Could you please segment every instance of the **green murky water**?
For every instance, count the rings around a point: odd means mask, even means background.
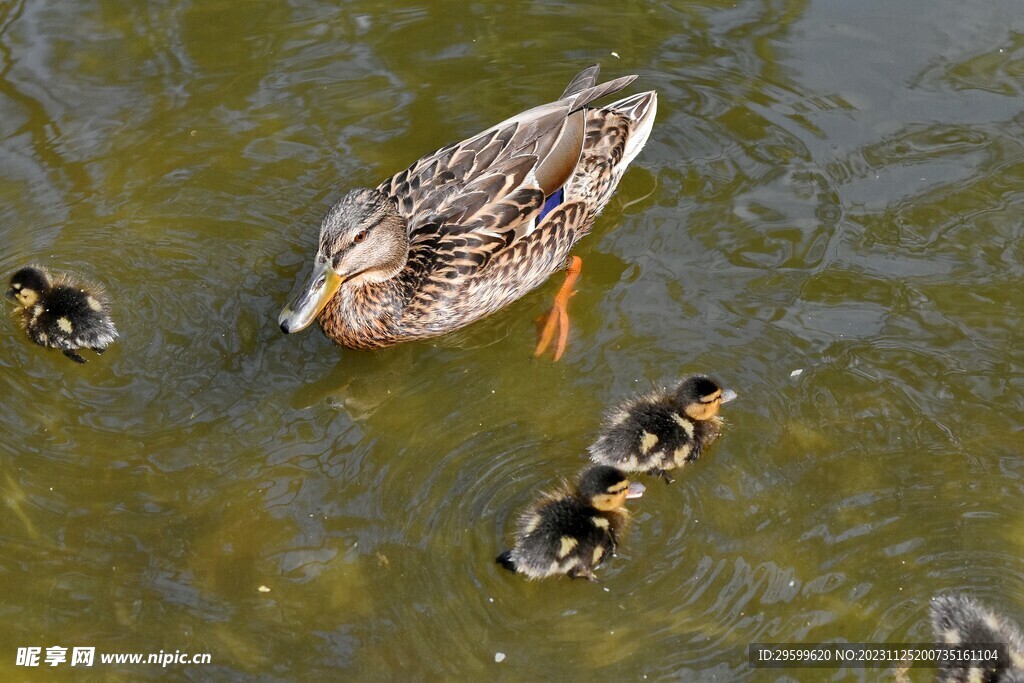
[[[7,680],[84,677],[66,665],[45,672],[16,666],[17,647],[94,646],[98,652],[209,652],[210,666],[94,665],[87,679],[296,680],[618,679],[623,680],[878,680],[875,671],[749,670],[745,646],[753,641],[926,641],[926,601],[936,592],[963,589],[1024,619],[1024,359],[1021,348],[1024,263],[1024,16],[1014,0],[620,3],[607,10],[566,2],[455,3],[149,2],[54,3],[14,0],[0,6],[0,272],[33,261],[73,270],[108,286],[123,341],[82,368],[30,344],[11,319],[0,337],[0,581],[0,671]],[[285,338],[275,317],[305,272],[324,210],[348,187],[375,183],[423,154],[558,94],[575,71],[596,60],[610,77],[637,72],[635,90],[658,89],[661,103],[653,136],[578,254],[584,259],[569,350],[561,363],[533,360],[534,318],[546,309],[557,282],[455,336],[371,353],[339,350],[317,330]],[[739,391],[723,440],[670,488],[652,481],[623,552],[600,571],[605,582],[525,582],[492,564],[515,515],[537,491],[578,469],[604,408],[632,393],[702,369]]]

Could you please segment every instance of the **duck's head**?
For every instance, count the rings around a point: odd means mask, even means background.
[[[300,292],[278,317],[282,332],[293,333],[306,328],[334,296],[344,282],[371,283],[384,281],[397,275],[405,265],[408,257],[408,243],[407,224],[390,199],[376,190],[358,189],[350,192],[334,205],[323,221],[312,273]]]
[[[587,468],[580,476],[577,485],[578,493],[595,508],[604,511],[613,511],[624,507],[627,499],[641,497],[645,489],[644,485],[637,482],[631,483],[623,472],[613,467],[601,465]]]
[[[707,376],[697,375],[684,381],[675,392],[675,400],[683,406],[684,413],[693,420],[707,420],[716,416],[722,404],[737,398],[736,392],[728,389],[724,389],[716,382]]]
[[[5,295],[8,299],[16,302],[24,308],[30,308],[36,304],[39,299],[51,286],[50,277],[44,269],[33,266],[20,268],[12,277]]]

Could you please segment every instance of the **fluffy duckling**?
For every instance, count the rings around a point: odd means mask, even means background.
[[[667,391],[661,390],[625,403],[606,417],[596,441],[590,448],[591,460],[598,464],[612,466],[630,472],[638,471],[661,476],[669,483],[675,481],[666,471],[696,460],[701,454],[703,449],[719,435],[722,421],[718,414],[720,406],[736,397],[736,392],[722,388],[718,383],[706,376],[699,375],[685,379],[674,389]]]
[[[109,316],[107,301],[98,288],[90,289],[69,275],[61,274],[54,278],[43,267],[29,266],[20,269],[12,276],[6,297],[21,306],[19,311],[22,324],[32,341],[46,347],[61,349],[67,357],[79,363],[87,362],[76,350],[89,347],[100,354],[119,336]]]
[[[608,466],[594,466],[582,471],[576,483],[545,494],[521,515],[515,535],[514,547],[498,556],[495,561],[507,569],[524,574],[532,580],[562,574],[597,581],[594,570],[609,555],[615,552],[618,539],[628,524],[629,514],[625,506],[627,498],[641,497],[645,487],[638,483],[630,483],[623,472]]]
[[[1007,644],[1006,657],[1000,657],[996,663],[983,665],[979,662],[970,667],[941,664],[938,679],[941,683],[966,683],[970,681],[985,681],[991,683],[1024,683],[1024,635],[1016,625],[990,610],[980,603],[962,594],[953,594],[934,598],[930,608],[932,627],[937,640],[942,644],[953,645],[960,643],[982,644],[987,643]]]

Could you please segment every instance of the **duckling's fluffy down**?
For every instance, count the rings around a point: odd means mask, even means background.
[[[975,644],[1000,643],[1006,644],[1007,651],[994,666],[989,662],[977,662],[971,666],[956,666],[946,663],[940,665],[939,680],[943,683],[966,683],[974,681],[987,681],[993,683],[1024,683],[1024,635],[1016,625],[990,610],[980,603],[962,594],[953,594],[934,598],[930,610],[933,630],[938,641],[948,645],[967,643]]]
[[[655,392],[626,403],[608,416],[601,427],[598,437],[589,449],[592,461],[630,471],[653,472],[680,467],[699,458],[703,449],[719,435],[722,422],[717,416],[707,420],[694,420],[685,413],[684,408],[673,396],[665,392]]]

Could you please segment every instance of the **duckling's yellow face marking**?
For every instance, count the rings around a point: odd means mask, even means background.
[[[659,439],[657,435],[643,430],[640,445],[640,450],[641,454],[646,455],[658,444]]]
[[[524,526],[523,533],[527,534],[531,533],[537,529],[540,525],[542,521],[542,517],[538,514],[533,514],[531,518],[527,522]]]
[[[102,311],[102,307],[98,300],[91,295],[86,296],[86,302],[89,308],[94,311],[98,312]]]
[[[34,288],[24,287],[19,283],[14,283],[11,288],[15,301],[21,306],[25,308],[30,308],[35,305],[39,298],[39,294]]]
[[[685,407],[684,411],[686,415],[693,419],[702,421],[711,419],[716,416],[723,401],[723,393],[721,388],[709,394],[701,397],[696,401],[689,404]]]
[[[34,320],[43,314],[44,310],[43,306],[38,304],[34,306],[32,313],[32,319]]]
[[[578,539],[568,536],[562,536],[560,539],[560,546],[557,553],[557,557],[561,559],[567,557],[578,545]]]
[[[67,318],[62,316],[57,319],[56,323],[60,330],[68,334],[72,333],[74,329],[71,321]]]
[[[49,274],[41,268],[33,266],[28,266],[20,269],[11,276],[6,294],[7,298],[16,302],[25,309],[29,309],[36,305],[51,287],[51,280]]]
[[[607,489],[605,493],[594,496],[591,503],[597,510],[608,511],[615,510],[624,507],[627,498],[629,486],[628,480],[621,480]]]

